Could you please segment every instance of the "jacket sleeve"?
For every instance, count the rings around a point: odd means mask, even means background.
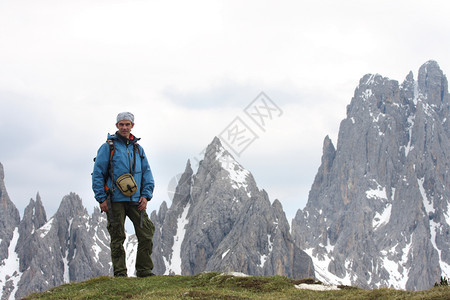
[[[147,198],[148,200],[152,199],[153,195],[154,186],[155,186],[154,180],[150,166],[144,151],[142,147],[140,147],[142,155],[141,163],[142,171],[141,193],[141,196]]]
[[[92,188],[94,192],[94,196],[96,200],[100,203],[104,202],[107,197],[104,187],[106,183],[108,176],[109,176],[108,171],[110,149],[107,143],[105,143],[98,149],[97,156],[95,160],[94,167],[92,175]]]

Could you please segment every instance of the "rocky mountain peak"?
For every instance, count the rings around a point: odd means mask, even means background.
[[[109,236],[106,231],[106,217],[100,214],[100,210],[96,207],[91,219],[82,205],[81,197],[72,193],[63,198],[57,212],[46,223],[44,210],[39,196],[35,201],[31,200],[25,212],[21,227],[22,235],[16,248],[16,252],[20,258],[20,267],[18,275],[21,279],[15,282],[16,286],[15,297],[20,299],[32,291],[40,291],[72,281],[81,281],[98,276],[111,274],[109,243]]]
[[[47,221],[46,213],[39,194],[38,192],[36,196],[36,201],[30,199],[28,206],[24,209],[24,214],[19,226],[19,230],[20,236],[16,247],[16,251],[20,251],[24,247],[25,241],[29,236],[33,235],[35,231],[43,226]]]
[[[323,147],[322,152],[323,150],[322,165],[323,165],[325,169],[323,170],[328,172],[330,170],[336,154],[336,151],[334,146],[331,140],[328,135],[324,138]]]
[[[4,259],[8,257],[9,247],[15,231],[19,224],[20,220],[20,215],[18,210],[14,204],[11,201],[7,192],[4,181],[4,173],[3,166],[0,162],[0,262]]]
[[[44,207],[39,193],[37,193],[35,202],[33,199],[30,199],[30,203],[29,204],[25,209],[24,215],[22,219],[22,223],[24,220],[29,219],[33,222],[34,230],[41,227],[43,225],[47,222],[47,218],[45,209]]]
[[[437,62],[430,60],[421,66],[419,70],[418,77],[418,88],[419,92],[423,95],[424,100],[429,104],[439,109],[444,106],[448,106],[449,102],[448,98],[448,84],[446,76],[444,75]]]
[[[275,211],[279,212],[283,212],[283,208],[281,202],[277,199],[275,199],[272,204],[272,206],[275,210]]]
[[[324,143],[322,161],[310,192],[306,208],[298,211],[292,225],[292,233],[298,246],[312,256],[320,279],[373,288],[383,286],[417,290],[430,288],[442,275],[450,275],[450,241],[447,233],[450,228],[450,178],[448,174],[450,167],[450,131],[448,127],[448,95],[446,79],[436,62],[430,61],[421,66],[417,83],[410,71],[402,85],[380,75],[366,75],[362,78],[348,107],[347,118],[341,122],[336,150],[326,137]]]
[[[207,148],[213,148],[220,149],[218,148],[222,147],[222,144],[220,138],[219,138],[216,136],[215,136],[212,141],[208,146]],[[207,152],[208,154],[208,151]]]
[[[245,191],[250,198],[251,193],[257,191],[256,184],[252,174],[236,161],[235,159],[222,145],[219,138],[215,137],[206,149],[204,159],[200,162],[198,171],[194,178],[195,180],[199,178],[213,183],[226,182],[231,182],[234,189]]]
[[[235,160],[233,156],[224,148],[221,141],[218,137],[214,137],[212,141],[207,147],[205,151],[204,159],[205,161],[216,160],[220,161],[224,157],[230,157],[230,159]]]
[[[323,153],[321,161],[322,161],[316,176],[313,183],[313,187],[311,191],[313,194],[316,189],[315,187],[319,186],[325,181],[329,180],[329,176],[336,155],[336,151],[334,146],[331,140],[327,135],[324,140],[323,145],[322,153]]]
[[[213,141],[207,146],[205,153],[204,158],[200,163],[200,164],[204,163],[206,167],[207,166],[211,166],[213,164],[219,165],[219,167],[222,167],[222,164],[226,163],[230,163],[235,164],[237,163],[233,157],[223,146],[219,138],[215,137],[214,137]]]
[[[357,106],[358,110],[356,110],[347,117],[355,117],[361,115],[361,110],[369,109],[366,113],[373,113],[378,110],[383,111],[383,106],[391,104],[399,104],[399,94],[398,81],[389,79],[378,74],[366,74],[360,81],[360,83],[355,92],[354,97],[350,106]]]
[[[412,71],[410,71],[406,77],[405,80],[407,82],[414,82],[414,75]]]
[[[0,283],[1,299],[21,299],[31,293],[45,290],[72,281],[80,281],[99,276],[111,274],[109,242],[109,236],[106,230],[106,218],[96,206],[91,219],[82,204],[81,198],[77,195],[72,193],[64,197],[56,214],[47,221],[46,213],[39,192],[36,196],[36,200],[31,199],[24,211],[22,221],[16,207],[9,198],[2,178],[0,182],[0,198],[2,206],[0,212]]]
[[[156,274],[176,274],[189,275],[210,270],[217,271],[233,271],[256,275],[271,275],[276,274],[296,277],[314,276],[311,259],[294,244],[289,232],[289,226],[279,200],[271,205],[266,192],[258,189],[251,173],[243,168],[222,145],[217,137],[207,146],[204,158],[200,163],[197,172],[193,173],[189,163],[180,179],[170,209],[162,205],[159,214],[153,211],[152,216],[156,227],[161,229],[155,231],[154,243],[161,246],[154,248],[153,256]]]
[[[66,219],[73,218],[73,216],[86,215],[87,211],[85,207],[83,206],[81,198],[76,194],[75,193],[71,193],[65,196],[64,196],[58,209],[55,215],[56,216],[61,216],[63,220],[65,217],[69,217]]]

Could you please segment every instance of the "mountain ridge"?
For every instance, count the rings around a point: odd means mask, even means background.
[[[420,67],[417,82],[410,71],[402,84],[379,75],[368,74],[363,76],[347,109],[347,117],[341,122],[336,150],[329,137],[324,139],[322,161],[311,189],[306,207],[298,211],[292,223],[292,232],[297,244],[313,257],[319,277],[330,278],[335,282],[367,288],[388,287],[407,289],[427,289],[443,275],[448,276],[450,272],[449,247],[449,194],[450,179],[448,175],[449,164],[450,130],[448,121],[449,101],[446,78],[436,62],[430,60]]]
[[[271,205],[266,192],[259,190],[251,173],[244,169],[222,145],[216,136],[206,150],[204,159],[200,162],[197,172],[193,172],[189,161],[178,185],[170,209],[165,203],[157,216],[152,213],[152,218],[158,221],[157,227],[172,228],[172,232],[156,233],[155,240],[160,241],[162,245],[176,245],[177,253],[171,252],[169,247],[153,254],[159,263],[155,263],[155,269],[158,273],[171,274],[171,254],[176,254],[177,261],[181,261],[181,275],[196,274],[203,271],[234,271],[257,275],[276,274],[290,276],[314,276],[312,262],[307,255],[294,245],[289,232],[289,226],[279,201]],[[282,222],[283,228],[260,226],[256,225],[259,219],[270,220],[270,223]],[[277,245],[273,246],[272,234],[282,234],[287,237]],[[256,232],[262,230],[257,238],[253,237],[242,238],[241,233]],[[294,263],[294,254],[303,258],[304,267]],[[273,257],[274,252],[283,254],[284,259]],[[291,251],[292,255],[287,255],[287,248]],[[242,251],[233,251],[241,246]],[[246,213],[252,209],[251,217]],[[262,244],[256,243],[263,240]]]

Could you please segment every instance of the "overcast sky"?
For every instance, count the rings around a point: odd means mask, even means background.
[[[146,150],[156,182],[155,194],[148,211],[158,209],[163,200],[169,204],[170,181],[184,170],[187,160],[196,168],[206,146],[238,120],[259,137],[234,157],[255,176],[259,189],[266,189],[271,200],[279,198],[289,219],[305,206],[309,191],[320,163],[323,140],[328,134],[336,146],[339,126],[361,77],[368,73],[376,73],[402,82],[410,70],[416,77],[419,66],[431,59],[436,60],[445,74],[450,71],[450,1],[338,1],[334,0],[302,1],[190,1],[82,0],[72,1],[50,0],[1,0],[0,5],[0,161],[4,166],[7,192],[22,214],[26,205],[39,192],[49,217],[55,213],[63,196],[71,192],[79,194],[89,212],[96,205],[91,188],[92,159],[108,133],[115,133],[115,119],[118,112],[131,110],[135,115],[134,134],[143,139],[139,142]],[[262,91],[278,109],[261,129],[245,112]]]

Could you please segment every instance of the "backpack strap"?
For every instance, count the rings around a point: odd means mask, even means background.
[[[114,187],[114,183],[112,189],[109,189],[105,181],[105,190],[107,194],[107,199],[108,213],[110,221],[110,222],[114,222],[114,220],[112,208],[112,199]],[[109,146],[110,150],[110,157],[108,165],[108,172],[111,178],[112,181],[113,179],[113,162],[112,160],[115,152],[115,148],[114,141],[108,138],[107,142]]]
[[[111,164],[112,160],[115,150],[115,146],[113,140],[109,139],[108,138],[107,142],[110,148],[110,162]]]
[[[108,166],[109,173],[111,177],[111,180],[113,180],[113,164],[112,160],[115,152],[115,148],[114,141],[110,139],[108,139],[107,142],[109,146],[110,150],[110,157],[109,161]]]
[[[135,165],[136,159],[136,154],[139,155],[142,161],[143,156],[141,156],[139,149],[140,149],[139,145],[136,141],[133,145],[134,151],[134,157],[133,174],[134,172]],[[144,215],[144,211],[143,209],[140,213],[140,228],[143,228],[143,221]]]

